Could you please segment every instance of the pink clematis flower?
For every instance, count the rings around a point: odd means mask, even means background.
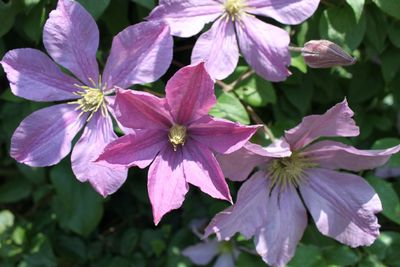
[[[283,142],[287,142],[292,152],[291,157],[275,158],[263,156],[254,149],[251,150],[244,148],[233,153],[219,158],[222,167],[226,174],[235,180],[245,180],[253,168],[239,170],[235,168],[244,165],[243,158],[252,167],[258,166],[259,170],[246,181],[239,190],[236,203],[231,207],[216,215],[206,230],[206,235],[216,232],[218,239],[229,239],[238,231],[248,238],[254,236],[255,247],[265,262],[273,266],[284,266],[291,259],[307,225],[307,213],[299,194],[300,193],[320,232],[352,247],[371,245],[379,234],[379,225],[375,214],[382,210],[380,199],[372,187],[361,177],[355,174],[338,171],[342,169],[357,172],[368,169],[372,169],[384,164],[392,155],[400,150],[400,146],[384,150],[362,150],[334,141],[314,141],[321,137],[347,136],[358,136],[359,130],[352,118],[353,113],[344,100],[323,114],[308,116],[296,127],[286,132]]]
[[[126,180],[127,168],[111,169],[93,163],[106,144],[116,139],[111,118],[113,111],[110,107],[115,97],[109,95],[115,85],[127,87],[133,84],[152,82],[165,73],[172,59],[172,39],[167,25],[156,22],[147,22],[128,27],[117,35],[113,41],[110,54],[101,79],[96,58],[96,53],[99,43],[99,31],[93,18],[78,2],[69,0],[59,0],[56,9],[52,11],[45,25],[43,35],[44,46],[54,62],[41,51],[28,48],[9,51],[0,62],[6,72],[12,92],[19,97],[35,101],[70,101],[36,111],[21,122],[11,139],[11,156],[19,162],[35,167],[55,165],[70,152],[72,140],[86,124],[85,130],[72,151],[72,168],[79,181],[89,181],[99,193],[105,196],[114,192]],[[59,64],[69,70],[74,76],[66,75],[55,63]]]
[[[200,36],[192,52],[192,62],[205,61],[206,67],[211,76],[216,79],[224,79],[234,71],[239,59],[239,48],[247,63],[262,77],[271,81],[281,81],[291,74],[286,67],[290,64],[290,54],[288,49],[289,41],[289,35],[286,31],[258,19],[253,15],[258,15],[270,17],[284,24],[299,24],[312,15],[318,7],[319,0],[196,0],[160,0],[160,5],[155,8],[147,19],[152,20],[162,20],[167,22],[171,28],[171,33],[176,36],[183,37],[190,37],[200,32],[206,23],[215,21],[211,28]]]
[[[183,68],[174,75],[168,82],[166,88],[166,98],[159,98],[148,93],[118,89],[115,105],[117,118],[124,127],[135,131],[120,138],[108,145],[98,161],[106,165],[146,167],[151,164],[148,176],[148,191],[153,210],[154,221],[156,225],[166,213],[181,206],[188,191],[188,183],[197,186],[204,192],[215,198],[231,201],[229,190],[221,169],[212,152],[229,153],[241,148],[256,131],[259,126],[246,126],[219,119],[212,118],[208,113],[211,107],[217,102],[213,90],[214,84],[204,67],[204,63]]]

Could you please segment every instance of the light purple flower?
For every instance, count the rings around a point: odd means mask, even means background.
[[[224,79],[234,71],[239,59],[239,48],[247,63],[262,77],[271,81],[281,81],[291,74],[286,67],[290,64],[290,54],[288,49],[289,41],[289,35],[286,31],[257,19],[255,15],[268,16],[284,24],[299,24],[312,15],[318,7],[319,0],[196,0],[160,0],[160,4],[152,12],[148,18],[150,20],[162,20],[167,22],[171,28],[171,33],[176,36],[183,37],[190,37],[200,32],[206,23],[215,21],[211,28],[200,36],[192,52],[192,62],[205,61],[206,67],[211,76],[216,79]]]
[[[216,104],[216,100],[213,89],[214,85],[212,80],[202,64],[183,68],[174,75],[168,82],[166,88],[166,98],[159,98],[147,93],[128,90],[118,90],[116,100],[116,116],[123,126],[135,131],[116,140],[106,147],[104,153],[99,157],[98,162],[120,166],[136,166],[144,168],[151,164],[148,176],[148,191],[153,210],[154,221],[157,225],[165,213],[181,207],[188,189],[188,183],[197,186],[204,192],[215,198],[231,201],[229,190],[219,165],[212,152],[230,153],[242,147],[255,132],[258,126],[246,126],[219,119],[212,118],[208,113],[211,107]]]
[[[352,247],[371,245],[379,234],[379,226],[375,214],[382,210],[380,199],[371,186],[360,176],[346,172],[340,172],[341,169],[357,172],[368,169],[372,169],[384,164],[392,155],[400,150],[400,146],[382,150],[362,150],[334,141],[315,141],[321,137],[333,137],[338,136],[349,137],[359,135],[359,130],[352,118],[353,114],[345,100],[329,110],[324,114],[308,116],[296,127],[286,132],[283,141],[288,143],[292,152],[291,157],[279,158],[272,158],[252,149],[243,148],[229,155],[220,157],[223,170],[227,169],[230,176],[236,180],[244,180],[249,174],[251,170],[242,171],[235,168],[245,164],[236,162],[245,154],[249,165],[260,168],[240,188],[236,203],[231,207],[215,216],[206,230],[206,236],[214,232],[220,240],[230,239],[237,231],[241,233],[247,238],[254,236],[255,247],[265,262],[273,266],[283,266],[291,259],[307,225],[307,213],[297,191],[300,193],[320,232]]]
[[[214,267],[234,267],[236,266],[235,262],[241,252],[233,246],[231,243],[226,241],[208,240],[204,240],[203,242],[190,246],[186,248],[182,251],[182,255],[187,257],[195,264],[200,266],[207,265],[217,256]]]
[[[182,254],[190,259],[192,263],[202,266],[207,265],[217,256],[214,267],[234,267],[236,266],[235,262],[240,255],[240,251],[235,242],[231,241],[223,241],[211,240],[207,238],[202,240],[202,242],[196,244],[188,247],[183,250]],[[191,223],[193,232],[197,237],[202,238],[202,235],[198,232],[203,230],[207,222],[207,219],[204,220],[201,219],[197,220],[193,220]]]
[[[165,73],[172,59],[172,39],[167,25],[156,22],[147,22],[128,27],[117,35],[113,40],[110,54],[101,79],[96,58],[96,54],[99,43],[99,33],[96,23],[90,15],[78,2],[69,0],[59,0],[56,9],[52,11],[44,27],[43,38],[44,46],[55,63],[41,51],[28,48],[9,51],[0,62],[6,72],[12,92],[19,97],[35,101],[71,101],[36,111],[22,121],[12,137],[11,146],[11,156],[20,162],[34,167],[55,165],[70,152],[72,140],[86,124],[85,130],[72,151],[72,168],[79,181],[89,181],[99,193],[105,196],[117,190],[126,179],[128,169],[124,168],[113,170],[93,163],[106,144],[116,139],[110,114],[114,97],[109,95],[115,86],[127,87],[133,84],[152,82]],[[67,75],[56,65],[58,64],[69,70],[74,76]]]

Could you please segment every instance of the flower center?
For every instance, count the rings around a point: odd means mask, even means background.
[[[183,126],[175,124],[170,128],[168,136],[169,138],[169,140],[173,147],[174,151],[177,151],[177,147],[180,145],[184,146],[186,139],[186,133],[187,131],[185,126]]]
[[[307,158],[303,156],[299,155],[300,154],[295,152],[289,157],[287,157],[273,160],[271,164],[268,166],[267,171],[271,180],[271,188],[277,186],[283,189],[287,186],[290,185],[297,187],[305,178],[304,171],[310,168],[314,168],[318,165]]]
[[[233,19],[242,13],[245,6],[245,0],[226,0],[225,5],[224,4],[226,12],[231,16],[232,20]]]
[[[87,120],[88,122],[100,108],[102,113],[105,117],[107,110],[106,105],[104,97],[103,88],[101,84],[101,77],[97,85],[92,79],[89,79],[94,87],[79,85],[75,84],[75,86],[83,90],[74,92],[74,94],[82,97],[75,101],[69,102],[69,104],[78,104],[77,110],[81,110],[80,116],[85,113],[89,112],[90,114]]]

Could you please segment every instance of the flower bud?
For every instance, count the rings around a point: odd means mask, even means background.
[[[313,40],[308,42],[307,42],[301,50],[302,54],[307,65],[312,68],[329,68],[335,66],[342,66],[353,65],[356,61],[356,59],[352,57],[347,53],[339,46],[331,41],[325,40]]]

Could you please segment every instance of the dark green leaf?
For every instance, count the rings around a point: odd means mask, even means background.
[[[59,222],[63,227],[71,230],[81,235],[86,236],[94,230],[102,217],[103,212],[102,197],[88,184],[79,183],[72,173],[69,166],[62,164],[53,168],[50,173],[51,180],[56,190],[56,195],[53,200],[53,207]]]

